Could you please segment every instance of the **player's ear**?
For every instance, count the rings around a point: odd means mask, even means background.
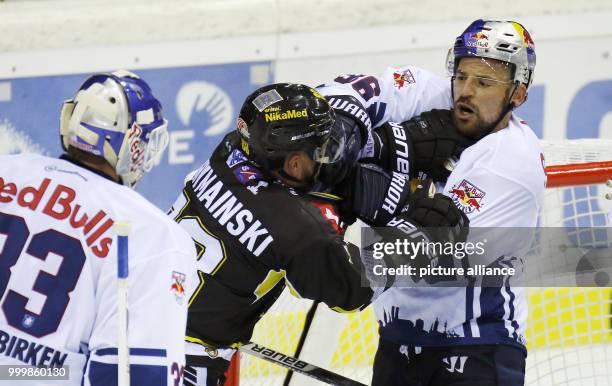
[[[285,159],[284,165],[284,169],[285,173],[295,178],[299,178],[300,176],[302,167],[301,162],[301,154],[298,152],[291,152]]]
[[[517,108],[523,104],[527,99],[527,88],[525,84],[521,83],[517,88],[513,95],[512,100],[513,105],[514,104],[515,108]]]

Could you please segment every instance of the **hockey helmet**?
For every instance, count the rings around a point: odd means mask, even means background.
[[[344,133],[335,133],[332,129],[335,118],[334,112],[324,97],[312,88],[301,84],[279,83],[262,87],[248,96],[242,106],[237,123],[237,128],[241,136],[242,148],[250,159],[266,170],[271,171],[282,169],[285,158],[290,153],[296,151],[304,151],[315,161],[321,163],[333,163],[341,157],[344,146]]]
[[[533,80],[536,58],[534,43],[528,31],[519,23],[512,21],[491,21],[479,19],[470,24],[464,32],[456,38],[454,46],[449,52],[447,58],[447,69],[449,74],[453,75],[461,58],[470,57],[476,57],[494,59],[511,65],[512,81],[525,84],[528,89]]]
[[[70,146],[104,159],[113,167],[124,185],[132,187],[154,166],[158,164],[168,143],[167,122],[163,117],[161,104],[154,96],[149,85],[135,74],[123,70],[108,74],[96,74],[87,79],[79,89],[74,99],[64,102],[60,122],[60,135],[63,148],[67,151]]]

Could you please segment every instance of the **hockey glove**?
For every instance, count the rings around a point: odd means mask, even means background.
[[[424,187],[416,190],[410,198],[407,211],[389,221],[388,226],[383,231],[388,238],[405,239],[410,243],[436,243],[443,246],[453,243],[465,242],[469,232],[469,220],[465,214],[457,208],[450,198],[441,194],[430,195],[431,190],[426,182]],[[397,267],[403,264],[407,264],[416,268],[418,274],[420,268],[429,267],[451,267],[455,265],[454,257],[439,252],[445,248],[422,248],[413,256],[408,257],[401,254],[392,254],[385,257],[385,263],[389,266]],[[455,280],[455,277],[417,275],[412,278],[417,282],[424,278],[428,284],[433,282]]]
[[[450,110],[437,110],[433,109],[400,124],[388,122],[376,129],[374,134],[377,138],[374,143],[379,150],[375,152],[380,164],[387,170],[397,171],[409,175],[409,179],[415,178],[424,179],[429,177],[436,181],[446,181],[461,153],[475,141],[460,135],[453,123]]]
[[[410,184],[404,175],[394,172],[391,176],[376,165],[356,163],[353,167],[346,178],[337,188],[337,194],[343,198],[340,206],[341,216],[346,223],[353,223],[356,217],[371,226],[385,226],[392,218],[400,213],[406,204],[410,193]]]

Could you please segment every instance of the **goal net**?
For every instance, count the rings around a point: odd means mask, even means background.
[[[612,386],[612,288],[606,288],[531,288],[528,293],[529,311],[527,333],[528,353],[526,372],[526,385],[601,385]],[[612,211],[612,188],[604,182],[612,176],[612,163],[600,163],[612,159],[612,141],[597,139],[543,141],[549,180],[539,224],[543,227],[587,227],[606,226],[606,215]],[[303,360],[367,384],[371,381],[373,360],[378,340],[378,325],[371,306],[359,313],[345,315],[332,312],[322,303],[317,310],[300,355]],[[258,324],[252,340],[260,344],[294,356],[312,301],[294,298],[286,291]],[[322,383],[298,374],[293,374],[288,384],[286,369],[242,353],[240,364],[240,385],[317,385]],[[565,167],[556,165],[573,165]]]

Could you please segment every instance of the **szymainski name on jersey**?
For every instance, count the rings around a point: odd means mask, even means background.
[[[239,202],[232,192],[223,186],[223,184],[207,162],[198,172],[194,177],[192,181],[193,190],[200,201],[213,217],[218,221],[220,225],[224,226],[231,235],[238,237],[239,242],[243,244],[248,250],[256,256],[259,256],[274,239],[273,238],[259,220],[255,219],[253,214],[250,210],[243,208],[243,204]]]
[[[25,363],[35,366],[43,366],[58,367],[63,366],[68,354],[54,349],[35,342],[13,336],[0,329],[0,354],[17,359]]]

